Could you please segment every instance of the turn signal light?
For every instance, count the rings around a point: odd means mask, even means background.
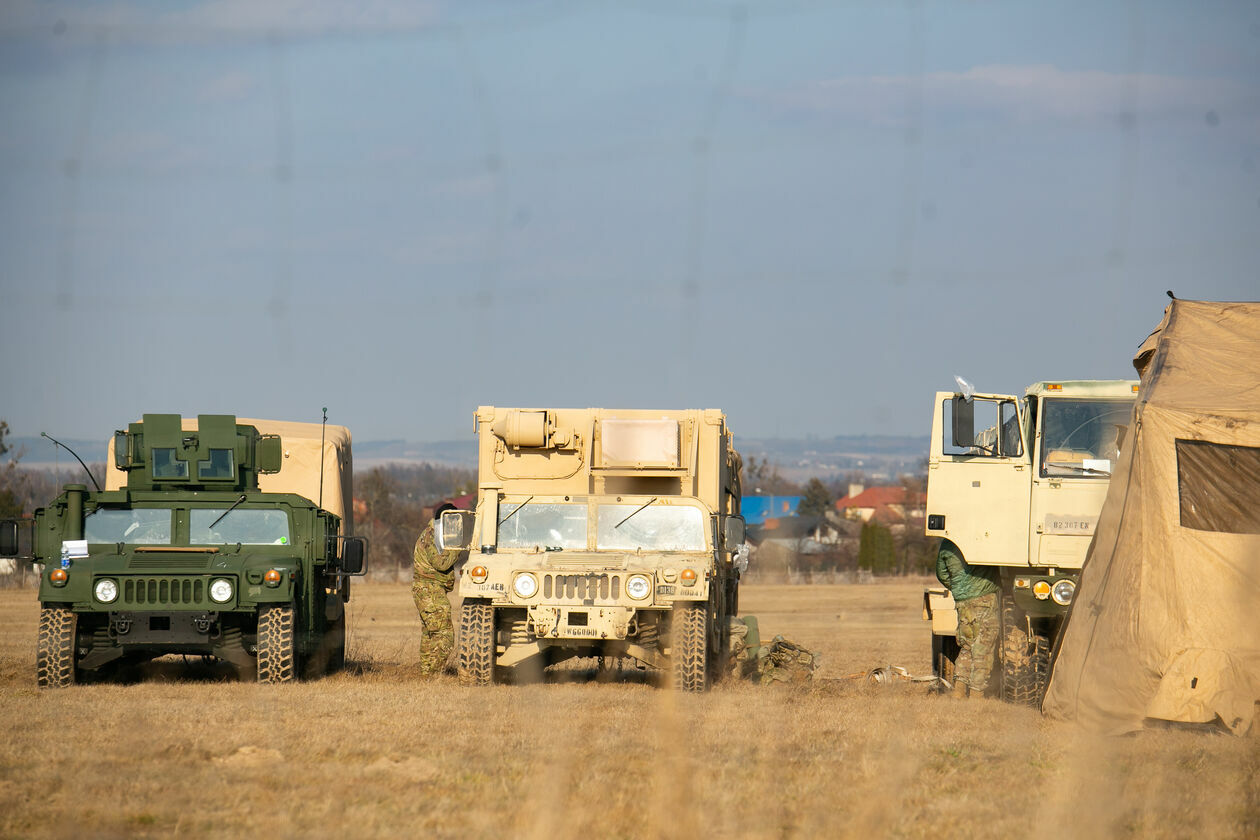
[[[49,575],[50,581],[55,585],[64,585],[68,579],[68,574],[65,569],[58,568],[52,570]]]
[[[683,585],[692,585],[696,583],[697,579],[697,573],[692,569],[688,568],[683,570],[680,574],[680,580]]]
[[[282,577],[281,572],[275,569],[269,569],[264,576],[264,581],[268,586],[275,587],[280,584]]]
[[[1032,587],[1034,596],[1041,601],[1049,598],[1051,591],[1051,586],[1046,580],[1039,580]]]
[[[471,580],[475,583],[480,584],[485,582],[488,577],[488,570],[483,566],[479,565],[472,568],[469,573]]]

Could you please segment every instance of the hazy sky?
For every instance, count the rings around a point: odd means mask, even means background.
[[[256,0],[72,2],[5,1],[0,7],[0,409],[16,434],[101,438],[145,412],[218,413],[318,421],[321,406],[362,440],[466,438],[476,405],[724,408],[738,437],[928,432],[931,393],[961,374],[983,390],[1017,392],[1034,379],[1132,377],[1131,353],[1161,318],[1167,288],[1186,298],[1260,299],[1260,2],[1164,2],[467,2]]]

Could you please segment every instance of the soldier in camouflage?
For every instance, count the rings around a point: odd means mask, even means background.
[[[454,566],[459,555],[456,551],[439,551],[435,543],[434,532],[435,525],[444,511],[453,509],[454,505],[442,504],[434,511],[434,519],[426,527],[416,542],[413,551],[413,574],[412,595],[423,627],[420,656],[421,675],[430,676],[441,674],[453,649],[454,643],[451,609],[447,595],[454,587]]]
[[[730,619],[730,657],[727,671],[729,676],[736,678],[745,678],[762,685],[777,683],[804,683],[812,681],[813,674],[820,664],[820,656],[778,634],[769,644],[761,644],[758,621],[754,615]]]
[[[955,679],[951,691],[956,697],[982,696],[988,686],[994,662],[998,630],[997,598],[1000,578],[996,569],[972,566],[966,563],[957,547],[947,540],[943,540],[938,550],[936,576],[950,591],[955,601],[958,617],[957,639],[959,651],[955,664]]]

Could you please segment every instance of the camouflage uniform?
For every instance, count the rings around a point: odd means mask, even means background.
[[[459,553],[454,551],[439,552],[434,540],[434,526],[431,521],[416,542],[413,551],[413,574],[412,595],[423,627],[420,655],[420,670],[422,675],[436,675],[442,672],[453,649],[454,637],[450,604],[447,595],[454,587],[454,566]]]
[[[949,541],[943,541],[938,549],[937,578],[949,588],[954,598],[958,615],[958,627],[956,635],[959,651],[955,664],[955,678],[953,692],[956,696],[981,695],[987,688],[994,663],[999,621],[997,606],[999,579],[996,569],[969,566],[963,559],[957,548]]]
[[[751,615],[740,619],[730,618],[730,664],[728,670],[730,676],[737,678],[748,678],[762,685],[778,682],[787,683],[802,683],[811,681],[815,670],[819,667],[820,659],[818,655],[779,635],[766,645],[761,644],[757,619]]]

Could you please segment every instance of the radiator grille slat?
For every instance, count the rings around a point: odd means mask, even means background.
[[[621,575],[599,574],[581,575],[547,574],[543,576],[542,589],[543,598],[564,601],[587,602],[616,602],[621,596]]]
[[[172,576],[168,577],[127,577],[122,580],[120,605],[135,607],[178,606],[201,606],[207,603],[205,581],[201,578],[194,578],[186,576]]]

